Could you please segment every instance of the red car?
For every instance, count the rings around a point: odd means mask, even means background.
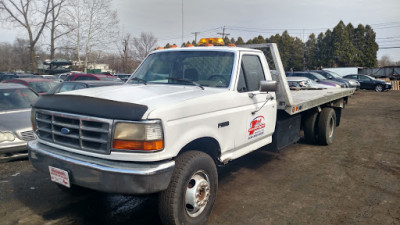
[[[72,73],[72,74],[66,77],[64,81],[71,81],[92,80],[111,81],[122,81],[117,77],[112,75],[106,74],[94,74],[76,73]]]
[[[37,93],[41,95],[42,94],[44,94],[52,88],[58,84],[58,82],[54,82],[53,80],[41,78],[17,78],[15,79],[11,79],[2,81],[2,83],[18,83],[24,85],[28,87]]]

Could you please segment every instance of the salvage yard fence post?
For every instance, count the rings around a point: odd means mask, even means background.
[[[400,81],[398,80],[393,80],[395,81],[390,81],[392,84],[392,89],[390,90],[400,90]]]

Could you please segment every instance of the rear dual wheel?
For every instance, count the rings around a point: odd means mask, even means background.
[[[336,127],[336,115],[334,109],[330,108],[324,108],[321,112],[318,119],[318,143],[322,145],[328,145],[332,143],[333,143],[334,136]]]
[[[334,138],[336,126],[337,122],[335,121],[337,120],[335,110],[332,108],[327,107],[322,109],[321,113],[315,112],[310,112],[305,114],[305,118],[303,126],[304,136],[307,142],[311,144],[315,144],[317,143],[323,145],[328,145],[332,143]]]

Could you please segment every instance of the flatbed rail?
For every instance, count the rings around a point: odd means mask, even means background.
[[[294,90],[290,91],[293,101],[293,105],[288,105],[284,102],[278,102],[278,109],[286,111],[288,114],[293,115],[307,110],[316,107],[326,104],[334,104],[335,106],[339,106],[344,107],[339,104],[343,104],[342,99],[351,95],[354,94],[355,90],[354,88],[329,88],[331,89],[313,90]]]

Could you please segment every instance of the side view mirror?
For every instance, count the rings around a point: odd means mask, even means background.
[[[259,87],[259,91],[262,92],[274,92],[278,90],[278,83],[279,82],[270,80],[268,81],[260,81]]]
[[[328,76],[328,79],[333,79],[333,76]]]

